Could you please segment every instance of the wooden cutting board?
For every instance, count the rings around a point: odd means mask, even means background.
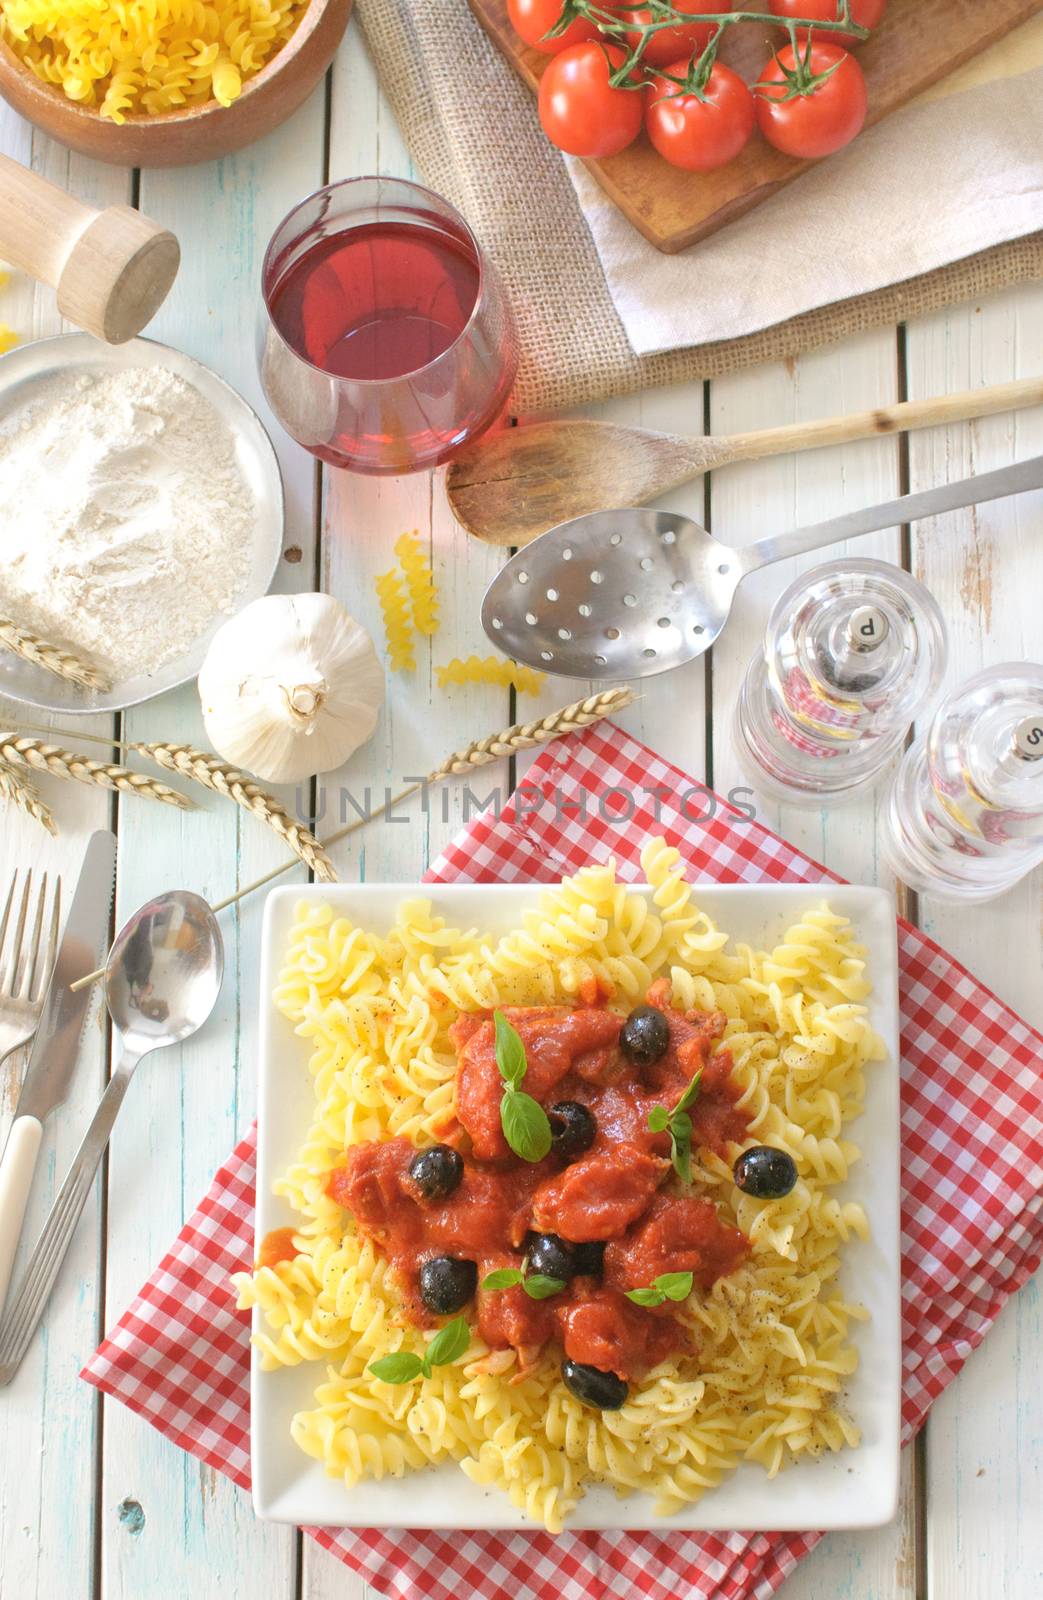
[[[675,253],[703,239],[770,197],[812,165],[774,151],[756,132],[744,151],[729,165],[706,174],[689,174],[667,165],[643,137],[616,157],[585,163],[604,190],[649,241],[665,253]],[[868,127],[951,73],[1041,10],[1039,0],[891,0],[879,31],[856,50],[867,79],[869,102]],[[527,47],[517,38],[508,20],[506,0],[469,0],[473,12],[524,80],[535,89],[549,58]],[[730,26],[720,56],[750,82],[755,81],[781,35],[758,24]]]

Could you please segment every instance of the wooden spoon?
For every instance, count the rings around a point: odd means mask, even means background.
[[[445,485],[453,514],[466,530],[484,542],[511,547],[522,546],[555,525],[593,511],[642,505],[673,488],[727,464],[985,416],[1043,402],[1043,378],[1035,377],[923,401],[915,401],[842,417],[723,437],[686,437],[582,419],[541,422],[499,432],[463,452],[450,464]]]

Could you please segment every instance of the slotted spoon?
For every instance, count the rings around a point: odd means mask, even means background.
[[[735,550],[719,542],[691,518],[647,508],[597,512],[566,522],[539,537],[508,562],[486,591],[482,608],[483,627],[498,648],[522,662],[559,675],[594,679],[650,676],[683,664],[709,649],[726,624],[738,585],[752,570],[854,537],[1003,496],[1043,487],[1043,455],[1002,469],[843,515]]]

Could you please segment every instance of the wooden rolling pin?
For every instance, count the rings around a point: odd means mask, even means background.
[[[181,256],[175,235],[130,207],[118,205],[99,212],[5,156],[0,156],[0,256],[57,290],[57,305],[64,318],[107,343],[119,344],[133,337],[149,322],[165,298],[176,276]]]
[[[446,483],[451,510],[464,529],[483,541],[503,546],[522,546],[556,524],[592,511],[640,505],[708,471],[730,463],[820,447],[1011,411],[1043,402],[1043,378],[1036,377],[922,401],[906,402],[864,413],[730,436],[689,438],[606,423],[574,419],[525,425],[492,435],[462,453],[449,466]]]

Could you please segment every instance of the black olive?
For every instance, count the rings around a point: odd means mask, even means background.
[[[552,1151],[560,1157],[570,1161],[591,1147],[597,1134],[597,1123],[591,1111],[583,1104],[573,1101],[564,1101],[552,1105],[547,1112],[552,1132]]]
[[[444,1256],[430,1259],[421,1265],[419,1273],[420,1296],[427,1309],[439,1315],[447,1315],[457,1312],[474,1297],[477,1286],[477,1264],[473,1261]]]
[[[593,1241],[586,1243],[573,1245],[574,1267],[575,1276],[586,1276],[599,1277],[603,1275],[605,1245],[605,1241]]]
[[[530,1239],[524,1263],[526,1275],[542,1275],[568,1282],[575,1274],[576,1268],[573,1248],[555,1233],[534,1234]]]
[[[785,1151],[769,1146],[756,1146],[742,1153],[734,1163],[733,1172],[734,1181],[740,1190],[756,1198],[771,1199],[783,1197],[791,1192],[797,1182],[797,1169],[792,1157]]]
[[[447,1146],[439,1144],[416,1153],[409,1166],[409,1175],[424,1199],[433,1200],[446,1197],[457,1188],[463,1176],[464,1164],[459,1153]]]
[[[567,1358],[562,1363],[561,1371],[564,1384],[581,1402],[601,1410],[619,1410],[628,1398],[628,1385],[614,1373],[576,1362]]]
[[[643,1067],[652,1065],[661,1059],[668,1048],[670,1039],[669,1027],[665,1016],[661,1010],[653,1006],[643,1005],[632,1010],[624,1023],[619,1036],[619,1042],[622,1052],[633,1065]]]

